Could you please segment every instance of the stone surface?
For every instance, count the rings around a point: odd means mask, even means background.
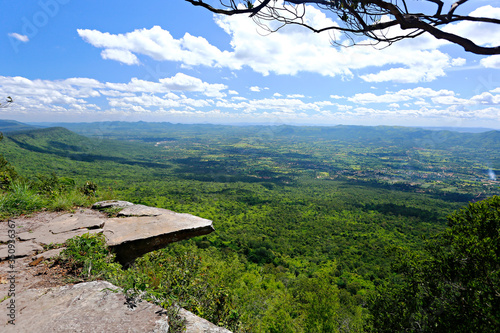
[[[165,209],[164,209],[142,205],[133,205],[128,207],[127,207],[120,211],[117,215],[119,217],[142,216],[160,216],[158,215],[173,213],[172,211]]]
[[[117,255],[117,260],[125,266],[133,262],[136,258],[144,254],[164,247],[170,243],[209,233],[213,231],[212,221],[188,214],[180,214],[166,209],[137,205],[124,201],[104,201],[94,204],[95,208],[118,207],[123,208],[116,218],[107,218],[103,213],[87,209],[80,209],[72,213],[56,214],[50,214],[46,213],[34,216],[33,221],[29,219],[14,220],[19,246],[26,242],[41,244],[62,244],[67,240],[76,236],[81,236],[86,233],[96,233],[103,232],[106,237],[107,243]],[[0,223],[0,233],[8,235],[8,223]],[[40,248],[33,248],[32,253]],[[24,251],[22,255],[30,255]],[[0,249],[6,245],[0,245]],[[0,257],[0,261],[6,257]],[[26,244],[25,248],[29,248]]]
[[[133,203],[125,201],[113,200],[109,200],[107,201],[102,201],[94,203],[92,207],[94,209],[113,208],[123,208],[134,205]]]
[[[188,214],[182,214],[163,209],[155,211],[155,214],[161,210],[162,215],[146,216],[133,216],[121,218],[111,218],[105,223],[104,232],[108,244],[116,254],[119,262],[126,266],[132,262],[138,257],[146,253],[165,247],[167,244],[181,240],[207,234],[213,231],[212,221]],[[140,211],[144,208],[140,207],[136,211]],[[132,210],[135,210],[132,205]]]
[[[22,242],[17,241],[16,243],[15,241],[15,252],[14,254],[16,258],[23,257],[30,255],[34,252],[37,251],[43,251],[43,247],[36,243],[32,241]],[[5,244],[0,246],[0,260],[4,260],[8,258],[9,257],[8,248],[8,244]]]
[[[185,320],[186,328],[186,332],[193,333],[231,333],[231,331],[221,327],[219,327],[202,318],[201,318],[186,310],[181,308],[179,311],[179,316]]]
[[[43,244],[63,244],[67,240],[73,237],[77,236],[81,236],[86,233],[90,233],[90,234],[102,232],[104,229],[94,229],[90,230],[84,229],[80,229],[78,230],[73,230],[68,232],[62,233],[54,234],[48,231],[42,230],[38,231],[38,230],[31,233],[23,233],[18,236],[20,240],[32,240],[38,243]]]
[[[3,243],[7,243],[10,239],[9,235],[6,233],[2,234],[0,234],[0,244]]]
[[[67,247],[63,247],[59,248],[46,251],[32,257],[33,260],[35,260],[41,257],[45,258],[43,259],[49,259],[57,256]]]
[[[22,217],[13,219],[10,224],[15,224],[16,236],[17,240],[16,245],[16,255],[29,255],[42,250],[40,244],[62,244],[68,239],[76,236],[80,236],[88,232],[92,233],[103,232],[99,228],[103,226],[107,217],[99,212],[88,209],[80,209],[72,213],[54,213],[42,212],[29,217]],[[7,236],[9,227],[7,222],[0,222],[0,233]],[[5,256],[0,255],[0,261],[5,259]],[[29,245],[35,243],[39,246]],[[4,245],[0,245],[1,250]],[[27,252],[22,252],[25,248]]]
[[[97,216],[88,210],[81,210],[76,213],[70,214],[65,214],[58,217],[53,220],[47,225],[46,229],[55,234],[81,229],[97,229],[102,228],[105,222],[105,218]]]
[[[16,307],[15,326],[8,324],[7,309],[10,299],[4,300],[0,305],[0,315],[2,319],[0,323],[0,331],[5,333],[12,332],[20,333],[43,332],[90,332],[94,333],[108,332],[112,333],[133,332],[141,333],[145,332],[166,333],[169,327],[167,319],[162,308],[147,302],[135,303],[136,307],[130,306],[123,294],[110,291],[109,289],[117,290],[117,287],[106,281],[95,281],[57,288],[41,289],[30,289],[16,294],[15,301]]]

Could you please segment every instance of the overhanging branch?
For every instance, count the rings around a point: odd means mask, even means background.
[[[317,33],[327,31],[339,31],[344,33],[355,42],[348,34],[363,35],[378,43],[383,42],[392,43],[404,39],[414,38],[426,32],[438,39],[443,39],[462,47],[468,52],[484,55],[500,54],[500,46],[487,47],[478,45],[464,36],[443,31],[439,28],[451,23],[468,21],[482,23],[486,23],[500,26],[500,19],[493,17],[479,17],[455,15],[455,10],[469,0],[457,0],[447,13],[442,14],[443,0],[421,0],[438,5],[436,11],[428,14],[409,12],[405,0],[284,0],[285,4],[274,0],[264,0],[257,2],[253,0],[220,0],[220,8],[215,7],[201,0],[184,0],[194,5],[202,7],[214,13],[225,15],[248,14],[263,26],[265,22],[275,20],[281,23],[280,27],[275,29],[267,28],[270,32],[278,30],[283,26],[289,24],[300,25]],[[321,10],[336,15],[339,19],[335,24],[325,27],[316,27],[306,22],[304,18],[307,4],[315,5]],[[398,25],[403,31],[411,29],[411,32],[389,37],[384,35],[385,29]],[[380,22],[381,16],[390,17],[390,21]]]

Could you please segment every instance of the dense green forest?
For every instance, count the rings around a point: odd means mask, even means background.
[[[158,299],[167,289],[178,290],[177,299],[190,310],[236,332],[359,332],[378,328],[372,322],[373,312],[368,309],[378,291],[393,284],[403,285],[404,272],[390,268],[405,250],[418,255],[426,252],[425,243],[447,228],[447,215],[469,204],[500,194],[496,173],[500,175],[500,132],[465,133],[396,127],[370,127],[348,126],[324,127],[189,125],[163,123],[147,123],[105,122],[101,123],[61,124],[57,127],[36,129],[6,123],[0,152],[22,177],[42,182],[50,177],[79,184],[96,183],[98,190],[95,200],[111,197],[197,215],[214,221],[215,232],[147,255],[121,281],[147,290]],[[173,277],[183,276],[186,284],[179,286],[165,285]],[[158,271],[159,266],[170,267],[170,271]],[[202,281],[196,274],[206,274]],[[184,273],[177,267],[187,267]]]

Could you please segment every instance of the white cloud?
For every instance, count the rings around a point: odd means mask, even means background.
[[[453,66],[464,66],[466,63],[466,59],[462,58],[458,57],[460,58],[456,58],[452,59],[451,64]]]
[[[233,90],[229,90],[228,93],[232,95],[238,95],[239,93],[237,91]]]
[[[498,46],[498,42],[500,39],[500,28],[497,24],[468,21],[463,21],[456,24],[447,25],[443,30],[469,39],[479,45],[488,46]],[[487,17],[500,19],[500,8],[488,5],[477,8],[468,15],[474,17]]]
[[[436,104],[453,105],[453,104],[457,105],[461,105],[472,104],[469,100],[461,98],[458,98],[454,96],[438,96],[432,98],[432,102]]]
[[[281,97],[283,96],[279,93],[275,93],[274,92],[273,97]]]
[[[488,92],[484,92],[484,93],[475,96],[471,98],[471,101],[479,104],[494,105],[499,105],[500,103],[500,95],[494,95]]]
[[[24,35],[16,33],[8,33],[8,36],[12,37],[20,41],[25,43],[29,41],[29,39],[27,35]]]
[[[289,94],[288,93],[287,98],[304,98],[305,96],[301,94]]]
[[[186,75],[181,73],[177,73],[174,77],[170,78],[160,79],[160,83],[170,90],[185,91],[192,91],[203,92],[206,96],[211,97],[223,97],[226,95],[220,91],[227,89],[227,86],[222,84],[210,84],[202,81],[201,79]]]
[[[411,97],[404,95],[396,94],[392,94],[376,95],[372,93],[360,93],[353,96],[354,97],[349,97],[348,100],[354,103],[364,104],[381,103],[390,103],[410,100]]]
[[[166,93],[170,91],[181,91],[200,92],[209,97],[223,97],[226,95],[222,91],[228,88],[223,84],[211,84],[204,82],[200,79],[182,73],[178,73],[174,76],[169,78],[162,78],[157,82],[142,80],[133,77],[129,83],[106,83],[106,87],[107,87],[113,90],[131,92],[162,93]]]
[[[106,49],[101,52],[102,59],[108,59],[118,61],[126,64],[129,65],[139,64],[139,61],[136,55],[127,50],[113,49]]]
[[[165,30],[158,26],[155,26],[150,29],[138,29],[128,33],[122,34],[116,34],[104,33],[97,30],[81,29],[77,30],[78,34],[87,42],[96,47],[104,48],[102,56],[109,56],[111,54],[116,54],[119,50],[122,54],[136,53],[145,55],[159,61],[182,61],[185,65],[226,66],[237,69],[242,67],[227,60],[230,55],[227,51],[222,52],[202,37],[196,37],[186,33],[183,38],[177,39],[173,38],[169,31]],[[129,57],[116,57],[114,58],[107,58],[119,61],[128,61]]]
[[[483,67],[488,68],[500,69],[500,55],[494,55],[482,59],[481,58],[480,63]]]
[[[375,70],[379,68],[378,72],[361,75],[362,79],[369,82],[381,82],[392,81],[404,83],[429,82],[445,75],[445,70],[455,66],[464,66],[465,60],[461,58],[454,58],[436,49],[445,43],[429,36],[424,35],[410,41],[403,41],[381,50],[372,47],[336,48],[331,45],[331,35],[326,33],[314,34],[304,28],[290,25],[273,33],[264,35],[258,32],[254,21],[246,16],[216,16],[215,21],[231,38],[230,51],[222,51],[204,38],[193,36],[187,33],[181,38],[176,39],[167,31],[158,26],[147,29],[139,29],[123,34],[114,34],[86,29],[78,29],[78,34],[87,42],[96,47],[104,48],[101,56],[128,64],[139,64],[138,58],[134,54],[142,54],[160,61],[174,61],[181,62],[183,66],[198,66],[222,67],[237,70],[247,67],[261,74],[295,75],[300,72],[310,72],[326,76],[348,78],[353,77],[353,70],[366,69]],[[327,26],[336,24],[321,11],[307,4],[304,20],[318,26]],[[388,33],[395,34],[402,31],[394,26]]]
[[[6,77],[0,76],[0,95],[13,96],[16,102],[11,109],[16,112],[55,113],[71,113],[76,114],[93,113],[102,108],[91,99],[95,99],[115,112],[152,112],[151,108],[155,109],[162,108],[205,108],[215,103],[211,100],[204,96],[222,98],[226,95],[221,91],[226,89],[226,85],[206,83],[199,79],[179,73],[172,77],[162,79],[157,82],[142,80],[134,78],[127,83],[100,82],[94,79],[86,78],[71,78],[64,80],[32,80],[21,77]],[[183,95],[179,96],[171,91],[181,91],[193,94],[201,93],[204,97],[200,98],[190,98]]]
[[[251,90],[249,91],[256,92],[261,92],[261,88],[257,86],[253,86],[249,88]]]

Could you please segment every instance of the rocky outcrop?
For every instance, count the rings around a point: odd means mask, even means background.
[[[231,331],[221,327],[219,327],[202,318],[201,318],[186,310],[181,308],[178,314],[181,318],[185,320],[186,332],[193,333],[231,333]]]
[[[31,217],[21,217],[12,219],[10,223],[0,221],[0,235],[9,235],[9,229],[15,231],[15,250],[12,254],[17,258],[29,256],[37,252],[43,251],[43,245],[58,244],[64,243],[67,239],[87,233],[94,233],[103,232],[102,228],[106,220],[106,215],[94,210],[86,209],[79,209],[72,213],[41,212]],[[0,261],[5,260],[8,256],[8,245],[4,244],[0,246]],[[5,239],[1,238],[0,242],[6,243],[10,238]],[[9,228],[9,223],[14,227]]]
[[[66,332],[99,333],[103,332],[112,333],[136,332],[141,333],[151,332],[158,333],[167,333],[169,329],[168,318],[164,309],[149,302],[134,302],[128,299],[122,294],[121,289],[106,281],[95,281],[53,288],[33,289],[24,290],[15,296],[15,310],[12,317],[14,321],[9,324],[9,319],[0,321],[0,331],[6,333],[11,332],[15,333],[48,332],[61,333]],[[217,326],[181,308],[178,313],[179,317],[184,321],[187,333],[232,333],[228,330]],[[0,309],[7,309],[11,299],[7,299],[0,303]]]
[[[131,263],[138,257],[148,252],[165,247],[167,244],[196,236],[208,234],[213,231],[212,221],[188,214],[180,214],[169,210],[139,205],[129,205],[118,213],[118,217],[108,219],[105,224],[103,230],[107,243],[116,254],[117,260],[125,266]]]
[[[168,321],[163,308],[147,302],[132,304],[128,302],[124,295],[120,293],[117,287],[107,281],[96,281],[57,288],[33,289],[28,289],[16,295],[15,299],[16,309],[14,326],[3,319],[0,323],[0,332],[28,333],[33,332],[117,332],[144,332],[167,333],[169,328]],[[0,309],[6,309],[11,299],[6,299],[0,305]]]
[[[115,253],[121,263],[127,265],[140,255],[163,247],[172,242],[210,233],[214,230],[211,221],[187,214],[180,214],[165,209],[143,206],[121,201],[108,201],[95,204],[93,209],[80,209],[71,213],[55,213],[43,212],[30,217],[22,217],[12,220],[16,230],[15,258],[23,258],[16,261],[15,296],[10,298],[5,297],[10,290],[9,284],[11,271],[7,261],[1,261],[9,256],[7,244],[0,244],[0,299],[1,313],[9,314],[9,305],[15,302],[15,325],[9,324],[9,317],[5,315],[4,320],[0,321],[0,332],[118,332],[168,332],[169,328],[168,319],[163,308],[147,302],[129,302],[119,288],[106,281],[97,281],[59,287],[35,289],[38,282],[32,281],[39,275],[31,271],[40,261],[58,255],[62,248],[43,251],[43,245],[64,243],[67,239],[86,233],[104,233],[108,244]],[[186,332],[199,333],[232,333],[203,319],[184,309],[179,309],[179,316],[185,320]],[[110,219],[97,209],[122,210],[114,213],[118,216]],[[0,235],[10,235],[8,223],[0,223]],[[5,237],[0,239],[0,243],[6,243],[11,238]],[[51,286],[56,284],[45,284]]]
[[[137,205],[124,201],[105,201],[94,204],[93,209],[80,209],[72,213],[59,214],[53,213],[43,213],[43,218],[35,218],[30,222],[25,218],[13,219],[17,229],[15,258],[31,255],[36,251],[42,251],[42,245],[61,244],[70,238],[88,233],[96,233],[103,232],[110,247],[116,254],[117,260],[125,266],[130,264],[138,257],[144,254],[164,247],[170,243],[209,233],[213,231],[212,221],[188,214],[180,214],[166,209]],[[106,208],[121,209],[116,218],[110,218],[97,210]],[[8,256],[8,245],[0,245],[0,260],[5,260]],[[0,223],[0,234],[8,236],[7,223]],[[3,242],[9,240],[1,238]]]

